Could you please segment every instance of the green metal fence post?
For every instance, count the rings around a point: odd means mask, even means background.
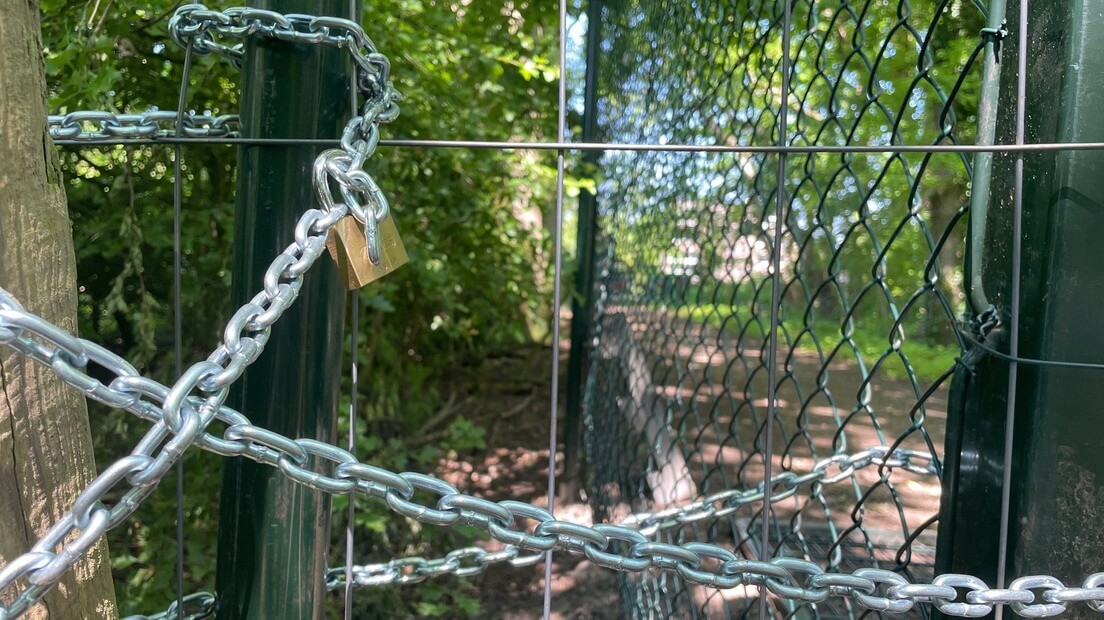
[[[329,544],[329,497],[284,480],[275,469],[240,458],[227,460],[223,479],[217,572],[218,618],[318,618],[324,616],[324,575]],[[271,335],[265,351],[230,393],[229,403],[260,426],[293,437],[308,437],[335,442],[345,294],[331,262],[324,257],[304,280],[300,297]],[[327,46],[292,44],[268,38],[251,38],[246,42],[241,87],[241,132],[249,137],[336,138],[349,115],[350,64],[345,50]],[[261,286],[264,268],[293,238],[294,224],[302,212],[316,205],[311,179],[312,163],[320,147],[252,145],[240,148],[232,302],[234,307],[248,301]],[[349,0],[258,0],[254,7],[280,12],[349,17]]]
[[[1006,417],[997,413],[996,406],[990,403],[991,413],[981,414],[982,394],[1006,393],[1008,385],[1006,367],[998,360],[986,357],[980,348],[963,356],[952,380],[945,437],[943,474],[936,561],[936,573],[961,572],[981,576],[991,583],[995,577],[998,546],[993,523],[1000,521],[1000,502],[991,499],[1000,496],[1002,479],[1001,458]],[[1008,97],[1002,98],[1001,74],[1006,65],[1016,66],[1016,51],[1002,40],[1007,0],[989,0],[982,80],[978,104],[978,128],[976,139],[979,144],[995,143],[998,121],[1008,122]],[[985,281],[982,276],[990,209],[990,188],[996,156],[992,153],[978,153],[973,159],[969,228],[965,267],[969,306],[975,319],[994,310],[985,292]],[[1016,82],[1005,81],[1005,94]]]
[[[1104,377],[1100,370],[1039,364],[1021,360],[1016,380],[1007,575],[1013,577],[1029,574],[1050,574],[1069,583],[1079,583],[1087,574],[1099,570],[1104,551],[1104,535],[1097,526],[1104,503]],[[1104,165],[1104,153],[1096,149],[1025,153],[1023,193],[1022,262],[1020,305],[1019,354],[1022,358],[1104,364],[1104,331],[1095,319],[1104,305]],[[1026,143],[1104,141],[1104,128],[1095,109],[1104,97],[1104,0],[1033,1],[1029,6]],[[993,435],[1003,436],[1010,362],[991,354],[977,364],[965,391],[966,404],[959,466],[948,474],[968,484],[988,476],[980,487],[993,489],[992,471],[999,468],[1003,450],[992,451]],[[944,497],[945,506],[956,506],[957,518],[940,524],[940,570],[977,574],[992,581],[996,570],[997,525],[990,509],[1000,496],[960,490]],[[1014,154],[995,157],[983,257],[984,285],[1000,315],[1002,334],[991,342],[1007,352],[1012,334],[1008,332],[1012,275],[1010,258],[1013,222]],[[998,141],[1013,142],[1015,124],[1016,62],[1005,62],[1002,70]],[[1018,2],[1009,2],[1008,16],[1019,14]],[[1014,46],[1006,48],[1005,59],[1015,58]],[[962,527],[974,520],[973,530]]]
[[[580,426],[585,385],[584,373],[588,349],[587,340],[590,334],[593,303],[593,285],[595,257],[595,237],[598,228],[597,215],[597,200],[594,193],[584,190],[580,193],[578,204],[576,264],[572,313],[570,352],[568,368],[565,428],[564,432],[565,472],[573,485],[578,473],[578,455],[581,441]],[[589,0],[587,8],[587,32],[582,139],[585,143],[597,140],[597,61],[600,55],[599,45],[601,40],[601,0]],[[589,173],[596,170],[601,151],[587,151],[583,156],[584,170]]]

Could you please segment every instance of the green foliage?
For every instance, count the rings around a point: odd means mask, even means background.
[[[438,459],[483,447],[482,429],[463,419],[454,419],[434,442],[415,445],[410,441],[440,407],[437,386],[454,365],[469,363],[547,332],[545,211],[551,202],[552,159],[537,153],[444,149],[381,149],[367,166],[390,197],[411,264],[361,293],[359,426],[366,429],[358,453],[395,469],[434,470]],[[555,7],[549,3],[455,3],[426,0],[372,1],[363,21],[367,32],[391,59],[394,78],[403,96],[401,118],[383,131],[387,137],[450,139],[543,140],[555,131]],[[164,381],[173,378],[171,313],[173,148],[161,147],[102,148],[93,146],[61,150],[77,248],[81,334],[137,362],[141,371]],[[178,3],[167,0],[122,0],[92,4],[43,0],[44,38],[51,110],[104,109],[123,112],[176,108],[184,52],[167,38],[166,23]],[[184,148],[183,272],[184,364],[204,358],[219,338],[216,327],[227,319],[237,149],[215,145]],[[162,609],[174,592],[174,502],[171,482],[152,496],[128,525],[115,531],[109,540],[123,614]],[[186,457],[186,589],[213,588],[220,460],[190,453]],[[378,506],[366,506],[357,516],[361,559],[444,551],[466,539],[464,530],[421,530],[416,524],[384,515]],[[223,114],[238,110],[237,72],[223,59],[197,58],[188,84],[188,108]],[[387,606],[393,613],[429,613],[446,607],[473,613],[475,600],[463,589],[430,587],[414,595],[380,591],[358,594],[358,607],[368,616]],[[126,453],[147,426],[121,413],[95,409],[93,428],[101,464]]]
[[[838,324],[826,320],[806,324],[794,318],[782,322],[778,334],[783,341],[797,334],[815,334],[815,340],[807,335],[792,343],[794,351],[809,356],[826,356],[844,342],[844,353],[839,360],[855,360],[848,347],[853,346],[865,363],[870,364],[884,357],[885,361],[878,371],[892,377],[905,380],[914,375],[924,387],[939,379],[952,366],[962,350],[957,346],[930,342],[908,340],[895,347],[876,322],[858,321],[850,334],[845,338]],[[757,319],[747,304],[706,304],[675,308],[675,316],[690,319],[696,323],[722,330],[732,336],[737,338],[744,327]],[[898,351],[903,351],[908,361],[906,365]]]
[[[606,154],[600,231],[611,239],[608,256],[619,303],[658,302],[686,313],[714,316],[715,305],[752,320],[752,334],[765,338],[770,296],[769,261],[774,243],[776,192],[780,179],[786,190],[782,240],[782,323],[789,339],[804,347],[813,345],[797,336],[809,328],[826,341],[855,329],[855,342],[871,336],[860,348],[877,360],[899,328],[907,336],[912,365],[940,364],[959,348],[952,324],[965,307],[962,267],[970,162],[965,154],[888,153],[789,153],[781,180],[776,154],[740,153],[722,156],[699,153]],[[798,146],[875,146],[968,143],[974,140],[979,94],[981,4],[971,0],[862,2],[793,2],[792,70],[787,105],[787,143]],[[778,109],[782,106],[780,4],[760,2],[677,4],[611,0],[601,75],[605,138],[621,142],[645,142],[774,145],[779,141]],[[699,24],[727,23],[722,35]],[[694,53],[661,54],[674,45]],[[882,367],[888,374],[908,374],[892,365]]]

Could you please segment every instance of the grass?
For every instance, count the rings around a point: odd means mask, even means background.
[[[961,351],[957,345],[929,342],[919,339],[905,339],[899,349],[908,360],[907,366],[901,355],[893,351],[889,339],[889,325],[877,326],[858,322],[849,340],[869,370],[884,355],[889,354],[877,371],[897,379],[908,379],[912,374],[922,386],[930,384],[953,366]],[[807,328],[802,319],[785,319],[780,327],[780,342],[797,341],[796,351],[816,355],[818,342],[822,355],[829,355],[844,339],[838,322],[823,320],[816,321]],[[674,309],[675,316],[720,329],[733,336],[738,335],[741,328],[757,319],[749,305],[735,306],[724,304],[703,304],[694,306],[682,306]],[[756,325],[748,327],[745,333],[753,338],[765,337],[769,315],[758,317],[763,324],[762,329]],[[845,359],[853,359],[855,354],[850,346],[846,345],[838,355]],[[817,337],[815,343],[809,332]]]

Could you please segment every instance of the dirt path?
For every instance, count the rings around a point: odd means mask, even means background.
[[[548,448],[551,352],[549,348],[534,347],[517,352],[515,356],[488,360],[470,376],[468,386],[453,386],[466,393],[456,411],[487,430],[486,451],[466,458],[442,461],[437,474],[462,489],[490,500],[515,499],[547,508]],[[623,618],[615,575],[576,557],[558,553],[554,558],[552,586],[552,617],[566,620]],[[502,565],[493,566],[483,575],[469,580],[478,590],[481,606],[479,617],[518,620],[543,617],[544,566],[542,562],[534,567],[518,568]],[[577,498],[559,498],[555,507],[556,516],[583,523],[591,523],[591,509]],[[492,542],[479,544],[489,550],[500,550],[502,545]],[[566,355],[562,355],[561,370],[566,368]],[[557,465],[562,468],[562,451]]]
[[[451,388],[459,394],[454,410],[487,430],[486,451],[441,462],[437,473],[463,490],[492,500],[515,499],[546,507],[550,350],[533,346],[508,357],[489,359]],[[867,388],[854,361],[837,359],[824,374],[819,355],[797,350],[786,361],[791,380],[780,390],[780,417],[789,433],[800,427],[811,447],[802,448],[784,433],[775,466],[806,472],[814,463],[812,448],[820,458],[833,452],[843,420],[849,448],[890,443],[912,426],[918,387],[903,379],[881,375]],[[696,486],[705,492],[716,491],[716,476],[707,472],[718,467],[730,470],[729,480],[758,480],[763,464],[744,464],[757,431],[753,416],[740,414],[739,404],[718,408],[718,391],[737,383],[729,371],[733,342],[700,326],[691,336],[647,351],[652,360],[668,360],[652,366],[658,398],[681,402],[686,411],[708,411],[709,424],[698,424],[687,414],[679,430]],[[832,554],[831,546],[856,556],[838,566],[848,570],[877,561],[891,564],[908,535],[938,511],[938,479],[894,469],[891,486],[881,479],[875,466],[856,474],[855,483],[826,486],[817,501],[834,507],[830,516],[809,509],[817,502],[776,506],[776,516],[784,526],[800,513],[804,526],[801,544],[806,552]],[[552,582],[552,618],[624,618],[616,575],[575,557],[556,554]],[[542,617],[543,564],[528,568],[497,566],[470,580],[483,604],[479,617],[522,619]],[[938,448],[942,446],[947,394],[945,385],[925,401],[923,427]],[[928,527],[910,546],[918,575],[923,575],[931,564],[936,528]],[[579,495],[558,499],[555,512],[559,517],[589,524],[592,514],[589,505]],[[715,591],[699,606],[704,610],[731,611],[733,592],[717,598]],[[723,528],[703,536],[688,528],[682,538],[737,544]],[[920,434],[912,433],[902,447],[927,451]],[[865,493],[860,514],[849,511]],[[820,396],[799,390],[819,385]],[[754,358],[758,352],[742,350],[743,358]],[[489,551],[502,547],[494,542],[485,545]],[[802,554],[802,548],[792,548],[786,554]],[[633,329],[648,329],[648,324],[638,322]],[[830,536],[826,517],[836,529]]]

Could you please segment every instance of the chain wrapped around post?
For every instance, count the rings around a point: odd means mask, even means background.
[[[537,565],[545,558],[543,553],[523,554],[515,545],[507,545],[497,552],[473,546],[457,549],[440,558],[430,559],[418,556],[396,558],[386,562],[354,566],[352,570],[354,587],[374,587],[417,584],[431,578],[453,576],[465,578],[481,575],[494,564],[505,564],[517,568]],[[831,483],[845,480],[859,471],[872,465],[889,469],[900,468],[915,474],[936,475],[930,455],[906,450],[891,451],[882,445],[852,454],[840,454],[819,462],[810,473],[798,476],[789,471],[778,475],[772,488],[783,486],[775,498],[787,496],[806,483]],[[631,514],[619,524],[636,529],[647,537],[692,521],[722,517],[743,504],[762,501],[763,488],[744,491],[733,490],[715,494],[684,505],[660,511]],[[186,609],[195,609],[184,617],[199,620],[214,612],[214,595],[201,592],[185,598]],[[331,592],[345,588],[346,566],[337,566],[327,570],[325,578],[326,586]],[[150,616],[131,616],[124,620],[157,620],[175,617],[175,602],[164,612]]]
[[[561,520],[539,506],[511,500],[495,502],[462,493],[445,481],[417,472],[396,473],[361,461],[342,448],[308,438],[293,439],[251,424],[246,416],[222,405],[229,387],[262,352],[273,325],[296,300],[305,273],[325,250],[326,237],[338,220],[350,213],[365,226],[369,246],[389,208],[381,190],[362,167],[379,142],[378,124],[396,118],[398,95],[389,79],[389,63],[355,22],[334,18],[291,15],[244,8],[215,11],[193,4],[180,7],[170,22],[171,37],[201,53],[216,53],[238,61],[241,46],[224,44],[220,39],[259,36],[347,49],[356,63],[364,105],[343,131],[340,149],[325,150],[315,161],[313,179],[320,204],[300,217],[292,243],[269,265],[261,292],[234,313],[224,329],[222,342],[206,360],[189,367],[171,387],[141,376],[130,363],[99,345],[71,335],[23,309],[16,300],[0,288],[0,343],[36,360],[94,400],[131,412],[154,425],[128,456],[112,464],[81,493],[69,512],[27,552],[0,568],[0,592],[26,582],[11,605],[0,607],[0,620],[21,616],[108,530],[121,524],[137,509],[187,448],[194,445],[224,456],[243,456],[273,467],[290,480],[325,493],[359,495],[385,502],[391,511],[424,524],[450,526],[459,523],[479,528],[508,547],[496,553],[473,547],[458,550],[439,560],[412,558],[361,567],[353,575],[358,584],[413,583],[438,574],[475,575],[494,563],[528,564],[550,550],[584,555],[596,565],[623,572],[665,571],[710,588],[764,587],[779,598],[814,602],[845,596],[864,609],[903,614],[923,602],[951,616],[981,617],[1004,605],[1027,618],[1058,615],[1074,602],[1104,612],[1104,572],[1095,573],[1071,588],[1052,576],[1024,576],[997,590],[970,575],[944,574],[927,583],[913,583],[897,572],[865,567],[850,573],[828,572],[816,564],[793,556],[751,561],[722,546],[698,542],[671,544],[651,541],[649,534],[683,523],[722,516],[740,505],[785,499],[804,485],[821,485],[850,478],[859,470],[876,464],[884,478],[894,467],[927,474],[934,466],[929,455],[879,447],[820,460],[809,473],[785,471],[751,489],[721,491],[681,507],[633,515],[625,523],[588,526]],[[164,117],[148,115],[63,116],[55,125],[68,136],[85,122],[98,122],[101,134],[159,134]],[[212,595],[200,594],[156,617],[205,617],[214,604]],[[192,129],[218,132],[231,125],[227,117],[195,117]],[[339,586],[342,575],[329,571],[327,585]],[[226,425],[220,436],[207,430],[216,421]],[[435,501],[416,501],[418,494],[436,496]],[[342,201],[335,200],[331,184],[337,184]],[[533,556],[520,556],[520,549],[539,553]]]
[[[995,605],[1007,604],[1034,617],[1059,613],[1072,601],[1086,602],[1093,609],[1104,610],[1104,573],[1093,574],[1079,587],[1067,587],[1050,576],[1028,576],[1015,581],[1006,589],[991,589],[982,581],[967,575],[941,575],[929,584],[913,584],[898,573],[874,568],[860,569],[851,574],[829,573],[812,562],[783,556],[766,561],[743,560],[727,548],[707,543],[668,544],[651,541],[646,534],[689,521],[725,514],[735,506],[763,501],[769,491],[772,502],[792,496],[800,485],[829,483],[852,477],[857,470],[873,465],[931,474],[930,455],[876,447],[854,454],[840,454],[820,461],[809,473],[783,472],[754,489],[724,491],[676,509],[633,515],[625,523],[641,527],[602,524],[591,527],[556,519],[551,513],[534,505],[510,500],[494,502],[464,494],[440,479],[414,472],[396,473],[362,462],[342,448],[307,438],[292,439],[252,425],[244,415],[199,399],[185,399],[190,411],[206,411],[203,427],[194,432],[190,442],[225,456],[240,455],[277,468],[287,478],[322,492],[344,494],[355,493],[384,501],[392,511],[425,524],[448,526],[460,523],[484,529],[491,537],[516,549],[497,553],[461,549],[438,561],[416,558],[360,568],[357,581],[364,584],[416,582],[435,574],[476,574],[493,562],[517,562],[516,548],[539,552],[553,550],[583,555],[599,566],[622,571],[673,571],[693,583],[724,589],[745,585],[763,586],[779,597],[818,601],[833,596],[852,597],[863,608],[904,614],[917,603],[931,603],[946,614],[973,617],[990,613]],[[95,345],[75,338],[25,312],[7,295],[0,297],[0,342],[13,342],[44,365],[67,356],[114,369],[126,363]],[[148,458],[140,454],[117,461],[81,497],[71,514],[83,514],[86,496],[97,497],[133,472],[140,473]],[[81,372],[61,372],[61,377],[102,402],[118,402],[118,379],[106,387]],[[179,384],[224,392],[226,386],[217,380],[219,366],[208,360],[187,371]],[[0,587],[5,587],[20,575],[34,573],[41,543],[0,572]],[[256,342],[256,336],[242,336],[249,316],[263,309],[245,307],[229,323],[226,342]],[[169,425],[169,406],[127,408],[154,422],[154,432]],[[214,418],[229,424],[220,438],[203,430]],[[249,356],[225,362],[227,370],[242,370]],[[420,491],[438,496],[437,502],[419,503],[413,498]],[[22,332],[31,330],[49,344],[41,345]],[[531,532],[519,524],[526,519],[537,522]],[[165,405],[179,402],[168,397],[179,389],[166,390]],[[967,590],[966,603],[957,602],[960,588]],[[333,571],[327,577],[329,586],[340,582]],[[803,586],[793,572],[807,574]],[[344,205],[333,205],[334,212],[343,212]],[[149,442],[142,441],[136,454]],[[1031,590],[1046,589],[1037,596]]]
[[[386,562],[353,567],[354,586],[402,585],[421,582],[428,578],[447,574],[466,577],[482,574],[493,564],[508,563],[514,568],[535,565],[543,560],[544,553],[521,555],[517,546],[507,544],[502,551],[493,552],[477,547],[458,549],[441,558],[403,557]],[[884,446],[876,446],[853,454],[839,454],[818,462],[809,473],[784,472],[772,477],[771,500],[780,500],[791,496],[804,485],[836,483],[851,478],[858,471],[874,465],[890,470],[900,468],[915,474],[936,475],[930,454],[904,450],[892,451]],[[731,489],[715,493],[688,503],[654,512],[638,512],[630,515],[618,524],[636,530],[647,538],[690,522],[719,519],[735,512],[745,505],[762,502],[766,494],[766,483],[752,489]],[[345,567],[336,567],[327,571],[326,584],[331,591],[345,586]],[[471,560],[469,565],[462,564],[465,559]]]
[[[388,212],[381,190],[361,167],[379,142],[378,124],[396,118],[398,96],[389,78],[389,64],[355,22],[322,17],[289,16],[243,8],[219,13],[194,4],[180,7],[169,24],[173,39],[186,45],[192,36],[201,54],[224,49],[213,44],[213,32],[235,36],[270,36],[298,42],[334,45],[349,49],[358,67],[358,81],[364,102],[360,115],[350,120],[342,137],[342,148],[328,150],[315,159],[313,179],[320,207],[307,210],[298,221],[293,241],[267,268],[262,291],[235,312],[223,331],[223,341],[207,360],[194,364],[170,387],[141,376],[131,364],[97,344],[73,336],[27,311],[4,290],[0,288],[0,343],[51,368],[59,377],[101,403],[129,411],[155,423],[130,454],[108,467],[78,497],[70,511],[26,552],[0,568],[0,592],[25,579],[27,584],[10,605],[0,607],[0,620],[17,617],[27,611],[105,532],[124,522],[153,490],[190,445],[200,445],[224,455],[252,453],[258,461],[280,466],[281,471],[300,471],[315,448],[294,448],[289,460],[278,448],[292,446],[253,427],[237,435],[230,431],[249,423],[245,417],[222,406],[230,387],[263,350],[273,325],[296,300],[304,274],[325,251],[328,232],[345,214],[352,214],[370,230]],[[70,117],[70,125],[98,119],[102,128],[125,127],[130,119]],[[222,439],[209,435],[205,430],[216,418],[231,425]],[[167,119],[149,114],[132,126],[147,127]],[[106,383],[88,371],[90,364],[114,376]],[[120,499],[110,506],[104,497],[123,486]],[[334,201],[331,180],[339,186],[344,202]]]
[[[53,140],[73,140],[90,143],[116,140],[120,138],[145,139],[176,138],[177,111],[159,110],[155,108],[141,113],[118,114],[106,111],[92,110],[73,111],[67,114],[48,116],[48,129]],[[239,117],[231,114],[223,115],[197,114],[190,112],[183,116],[182,131],[184,138],[215,138],[238,137]]]

